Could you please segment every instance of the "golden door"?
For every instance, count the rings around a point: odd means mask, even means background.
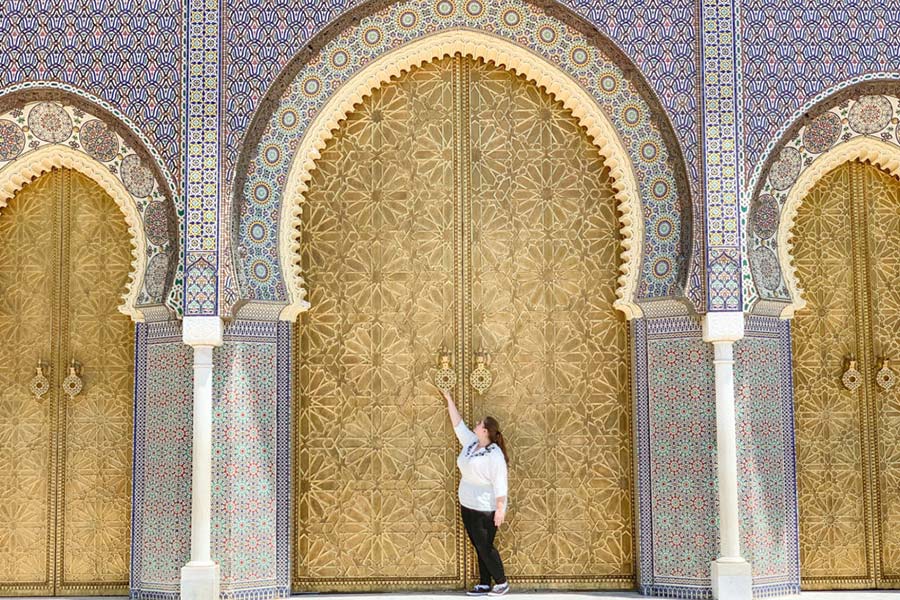
[[[454,394],[470,426],[487,412],[498,417],[511,447],[511,511],[497,541],[511,579],[522,587],[629,588],[634,586],[631,434],[626,323],[613,308],[620,242],[612,181],[599,153],[569,111],[532,83],[484,62],[458,56],[423,64],[375,91],[345,121],[322,152],[304,206],[301,253],[312,308],[297,325],[293,587],[298,591],[458,588],[474,581],[474,555],[458,516],[456,457],[459,449],[443,403],[432,386],[439,348],[451,348],[457,380]],[[476,350],[489,351],[494,385],[480,398],[469,384]]]
[[[74,170],[53,170],[25,186],[0,213],[0,595],[66,595],[127,594],[128,587],[133,365],[133,331],[130,319],[117,311],[130,268],[131,248],[126,223],[114,201],[94,182]],[[78,394],[67,393],[63,386],[73,359],[83,386]],[[39,361],[47,381],[40,396],[31,388]]]
[[[802,586],[807,589],[900,588],[900,389],[891,386],[892,371],[900,359],[900,183],[871,165],[851,161],[826,175],[807,196],[798,214],[795,243],[797,274],[809,305],[795,317],[793,327],[796,433]]]

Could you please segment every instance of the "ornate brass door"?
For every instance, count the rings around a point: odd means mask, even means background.
[[[440,346],[453,348],[457,400],[470,423],[487,412],[498,416],[511,445],[512,509],[498,541],[512,580],[536,587],[631,587],[634,583],[630,425],[626,325],[612,307],[617,276],[618,224],[609,172],[598,152],[571,114],[538,87],[500,68],[459,56],[425,64],[375,91],[346,120],[323,151],[307,193],[302,230],[302,263],[313,308],[302,316],[297,331],[297,385],[293,586],[299,591],[457,588],[472,580],[475,559],[457,515],[456,444],[444,407],[430,384]],[[491,353],[495,382],[484,397],[476,397],[468,383],[475,350],[482,346]]]
[[[130,525],[131,414],[133,378],[133,331],[129,319],[117,311],[131,265],[130,244],[125,221],[111,198],[89,178],[65,168],[45,174],[21,190],[0,213],[0,595],[78,595],[127,593]],[[77,395],[66,394],[63,387],[71,359],[76,359],[83,387]],[[50,384],[39,399],[29,388],[39,360]]]
[[[796,422],[802,584],[807,589],[900,588],[900,413],[897,391],[878,378],[893,369],[890,360],[882,373],[882,359],[900,356],[900,293],[896,287],[900,271],[900,183],[872,166],[852,161],[826,175],[809,194],[798,214],[795,243],[795,263],[809,306],[796,317],[793,326]],[[859,384],[841,376],[850,369],[849,355],[853,355]]]

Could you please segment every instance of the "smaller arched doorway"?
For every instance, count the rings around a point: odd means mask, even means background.
[[[99,595],[124,594],[128,591],[132,446],[133,324],[119,309],[132,266],[132,239],[122,212],[110,195],[93,180],[70,168],[55,168],[28,183],[11,198],[0,214],[0,541],[0,595]],[[69,379],[73,359],[77,379]]]
[[[871,164],[851,160],[833,169],[820,179],[800,204],[793,233],[793,256],[797,277],[807,305],[796,313],[792,327],[802,587],[808,589],[900,588],[900,433],[899,386],[891,386],[900,351],[900,182]]]

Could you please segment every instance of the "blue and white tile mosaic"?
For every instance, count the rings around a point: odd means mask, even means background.
[[[238,209],[239,277],[244,298],[268,301],[286,301],[286,292],[281,265],[289,262],[291,257],[278,257],[279,221],[283,189],[295,150],[308,125],[338,87],[376,57],[426,33],[462,27],[477,28],[508,39],[548,59],[570,75],[596,98],[620,135],[632,162],[644,204],[645,231],[655,231],[658,220],[672,224],[673,231],[665,239],[646,235],[638,298],[651,298],[680,295],[687,252],[683,248],[682,227],[691,220],[685,218],[680,194],[671,160],[673,156],[651,114],[651,109],[625,71],[578,30],[522,0],[502,5],[485,4],[477,13],[452,3],[399,2],[365,16],[325,42],[299,69],[295,77],[282,83],[284,90],[273,102],[273,111],[249,164]],[[627,104],[639,107],[637,124],[627,124],[624,109]],[[588,60],[579,63],[576,50],[583,49]],[[414,27],[404,26],[405,15],[413,15]],[[439,13],[446,4],[447,12]]]

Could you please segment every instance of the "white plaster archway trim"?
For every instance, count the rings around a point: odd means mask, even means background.
[[[818,157],[813,163],[802,172],[790,190],[781,212],[781,217],[777,233],[778,260],[792,301],[781,311],[781,318],[789,319],[806,304],[793,261],[793,229],[799,208],[807,195],[824,175],[848,161],[860,160],[869,162],[895,177],[900,177],[900,146],[888,143],[874,137],[860,136],[837,145]]]
[[[132,196],[117,177],[104,165],[88,155],[61,144],[49,144],[24,154],[0,169],[0,210],[7,205],[9,200],[20,190],[35,178],[55,168],[70,168],[80,172],[94,181],[111,196],[124,215],[131,241],[133,258],[125,293],[118,311],[131,317],[133,321],[140,322],[144,320],[143,313],[135,307],[139,292],[142,288],[144,274],[147,264],[146,241],[139,210]]]
[[[306,191],[320,153],[343,119],[372,91],[412,68],[457,52],[501,65],[543,87],[568,109],[592,138],[610,170],[618,204],[622,245],[620,273],[614,306],[623,312],[628,320],[643,314],[634,298],[640,270],[644,229],[639,188],[630,158],[613,125],[589,93],[557,66],[527,49],[503,38],[472,29],[453,29],[420,38],[381,56],[357,73],[335,92],[310,124],[295,153],[285,185],[279,227],[279,251],[290,302],[280,313],[280,319],[291,321],[309,307],[299,262],[299,237],[302,209]]]

